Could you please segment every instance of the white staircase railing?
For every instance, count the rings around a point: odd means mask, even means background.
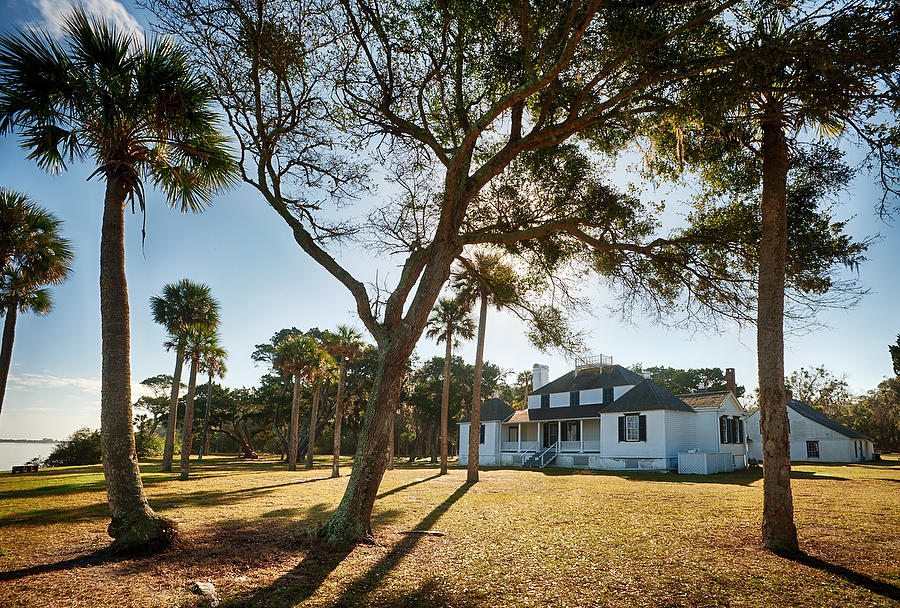
[[[546,466],[546,464],[553,460],[557,456],[559,443],[558,441],[552,445],[542,452],[540,456],[540,467],[542,468]],[[545,463],[545,458],[552,450],[553,453]]]
[[[534,455],[538,451],[539,445],[539,440],[538,440],[525,447],[521,457],[521,465],[523,466],[528,458]]]

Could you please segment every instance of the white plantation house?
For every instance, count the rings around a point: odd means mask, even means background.
[[[487,401],[482,408],[479,462],[486,466],[566,467],[619,470],[676,470],[687,473],[711,473],[747,467],[747,444],[744,429],[744,413],[734,394],[734,369],[727,370],[730,391],[676,396],[653,381],[612,362],[611,358],[599,356],[550,383],[548,366],[535,364],[533,372],[533,390],[527,397],[527,409],[517,411],[497,398]],[[470,422],[466,417],[459,424],[459,445],[467,446]],[[467,452],[461,450],[459,464],[467,464]]]
[[[835,462],[853,462],[868,461],[874,459],[874,443],[872,438],[857,432],[831,419],[802,401],[789,399],[787,403],[790,450],[790,461]],[[759,410],[751,413],[747,420],[747,430],[750,458],[757,460],[762,460],[762,445],[759,426]]]

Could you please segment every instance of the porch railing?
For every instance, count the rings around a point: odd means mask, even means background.
[[[521,457],[521,463],[523,467],[527,459],[536,452],[538,451],[539,447],[539,441],[535,441],[523,447],[523,453]]]

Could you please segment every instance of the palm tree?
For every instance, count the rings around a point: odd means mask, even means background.
[[[440,475],[447,474],[449,399],[452,352],[453,348],[459,345],[459,338],[470,340],[474,335],[475,327],[468,308],[457,299],[449,298],[441,298],[433,309],[432,314],[427,323],[426,336],[435,339],[439,345],[443,341],[446,345],[445,352],[441,410],[441,462]]]
[[[219,345],[219,337],[215,330],[200,328],[194,328],[188,332],[185,349],[185,355],[190,362],[188,390],[185,400],[185,410],[183,423],[180,462],[180,480],[188,480],[190,464],[189,459],[192,447],[193,433],[194,404],[196,389],[197,377],[201,362],[205,362],[211,359],[224,359],[225,351]]]
[[[74,255],[69,242],[58,233],[62,222],[22,194],[0,187],[0,309],[5,316],[2,343],[0,347],[0,412],[3,404],[11,360],[18,312],[32,311],[43,315],[52,308],[52,301],[45,285],[62,283],[68,275]]]
[[[177,413],[186,341],[192,329],[205,329],[214,330],[218,325],[220,303],[213,297],[210,287],[204,284],[193,282],[185,278],[178,282],[164,285],[161,296],[153,296],[150,300],[151,311],[154,322],[164,326],[169,335],[166,347],[176,350],[176,359],[171,392],[162,467],[162,472],[171,472],[174,452],[174,442],[177,419]]]
[[[488,303],[493,304],[498,310],[517,301],[518,297],[516,275],[512,268],[503,262],[501,254],[478,250],[471,260],[461,257],[462,269],[453,274],[452,279],[459,300],[471,306],[476,300],[480,301],[477,343],[470,418],[467,475],[467,482],[478,482],[480,428],[481,390],[483,367],[483,357]]]
[[[107,532],[114,538],[113,551],[157,549],[169,545],[176,535],[176,524],[156,514],[147,503],[135,454],[131,397],[129,316],[124,248],[124,219],[126,202],[136,200],[144,208],[144,179],[149,179],[166,194],[168,201],[186,211],[199,211],[211,202],[211,195],[235,182],[236,165],[219,130],[208,84],[191,70],[187,53],[165,37],[140,40],[77,9],[62,25],[64,41],[59,42],[46,33],[28,28],[0,39],[0,134],[18,131],[31,159],[48,172],[64,171],[67,161],[92,159],[106,184],[101,235],[100,273],[102,354],[101,423],[103,465],[112,520]]]
[[[332,478],[340,477],[339,466],[341,442],[342,407],[347,363],[356,359],[362,354],[364,346],[361,333],[355,328],[345,325],[338,325],[336,334],[334,334],[326,347],[330,354],[339,360],[338,388],[335,407],[335,412]]]
[[[215,374],[223,379],[226,372],[225,361],[227,357],[227,352],[222,348],[218,346],[210,346],[203,354],[201,358],[201,368],[208,372],[207,397],[202,436],[199,450],[198,461],[203,459],[202,458],[207,446],[207,440],[208,426],[210,414],[211,403],[212,381]]]
[[[306,335],[289,335],[276,346],[273,361],[274,366],[293,376],[293,392],[291,416],[288,443],[288,468],[291,472],[296,470],[299,433],[299,399],[301,382],[305,379],[309,381],[308,365],[309,361],[314,359],[319,348],[314,338]]]
[[[323,387],[336,379],[335,374],[336,361],[322,345],[316,342],[316,349],[310,353],[310,357],[306,363],[306,375],[308,382],[313,384],[313,394],[310,420],[309,435],[307,447],[306,469],[312,469],[316,434],[318,408]]]

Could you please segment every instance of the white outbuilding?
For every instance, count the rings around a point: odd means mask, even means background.
[[[874,443],[873,439],[833,420],[802,401],[788,400],[787,405],[791,461],[830,462],[858,462],[874,460]],[[747,432],[750,458],[758,461],[762,461],[762,443],[759,425],[759,409],[750,415],[747,420]]]

